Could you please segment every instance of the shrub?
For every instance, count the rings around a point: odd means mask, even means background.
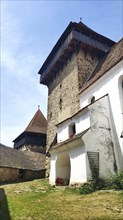
[[[123,190],[123,171],[121,171],[117,173],[116,174],[111,176],[110,181],[110,183],[111,187],[117,190]]]
[[[95,191],[96,191],[96,184],[94,180],[91,180],[91,181],[83,184],[80,189],[80,194],[89,194]]]
[[[97,190],[101,190],[105,185],[105,181],[102,179],[98,179],[98,181],[97,181],[93,179],[88,182],[83,184],[80,189],[80,194],[89,194],[96,191]]]

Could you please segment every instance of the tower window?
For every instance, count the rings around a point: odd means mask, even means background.
[[[60,97],[59,105],[61,111],[62,109],[62,99]]]
[[[50,120],[52,117],[52,111],[50,114]]]

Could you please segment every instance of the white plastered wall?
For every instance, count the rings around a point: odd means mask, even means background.
[[[99,79],[90,87],[80,94],[80,102],[81,108],[83,108],[90,104],[90,97],[95,97],[95,100],[99,99],[107,94],[108,94],[108,101],[109,105],[108,109],[109,113],[109,121],[111,129],[111,135],[113,139],[114,151],[118,165],[118,169],[123,169],[123,163],[122,165],[123,157],[123,138],[120,138],[121,132],[123,130],[122,119],[121,102],[120,98],[118,84],[119,86],[119,78],[122,76],[123,72],[122,62],[118,64]],[[71,171],[70,178],[70,184],[80,182],[86,182],[90,172],[88,169],[85,150],[84,145],[80,144],[73,143],[75,147],[69,147],[71,146],[65,147],[64,145],[60,147],[60,149],[55,151],[51,150],[51,159],[50,182],[51,184],[55,184],[56,176],[56,162],[59,155],[64,152],[70,157],[70,166]],[[79,115],[79,114],[75,116],[71,119],[69,119],[57,126],[58,142],[59,143],[66,140],[69,138],[69,125],[74,122],[76,126],[76,134],[81,132],[90,127],[90,120],[88,112],[85,112]],[[111,155],[109,163],[105,163],[109,160],[107,152],[104,152],[103,148],[105,139],[102,142],[102,146],[99,150],[99,145],[96,139],[97,137],[97,130],[94,137],[94,133],[93,135],[94,140],[92,146],[92,140],[89,140],[88,134],[91,134],[89,130],[83,137],[87,137],[85,141],[88,149],[89,150],[93,151],[96,145],[97,146],[96,151],[100,151],[101,155],[101,176],[105,178],[109,174],[109,170],[112,170],[112,166],[114,158],[113,157],[113,151]],[[107,135],[107,141],[110,134],[106,133],[104,134]],[[104,163],[108,165],[103,166],[103,161],[107,161]],[[108,150],[105,146],[105,151]],[[111,137],[109,141],[110,143]],[[111,143],[110,148],[111,150]],[[99,134],[102,135],[102,133]]]
[[[90,127],[90,123],[89,112],[87,108],[84,112],[80,112],[79,115],[74,116],[73,118],[69,119],[62,123],[63,124],[58,125],[57,130],[57,139],[58,143],[59,143],[68,139],[69,139],[69,126],[73,123],[75,123],[76,130],[76,134],[78,134],[82,132]]]
[[[90,97],[94,96],[96,100],[102,97],[107,94],[109,95],[110,109],[110,110],[112,114],[111,123],[112,121],[111,126],[113,134],[115,145],[120,145],[120,147],[123,155],[123,138],[120,138],[121,134],[121,132],[123,129],[123,117],[121,109],[121,102],[119,92],[119,87],[118,89],[119,83],[119,79],[123,74],[123,61],[121,61],[114,67],[110,70],[103,76],[94,83],[88,88],[80,94],[80,104],[81,108],[83,108],[89,104]]]
[[[79,183],[86,182],[87,180],[86,163],[86,156],[85,149],[84,145],[83,145],[81,140],[80,140],[79,143],[75,143],[76,147],[71,146],[71,144],[70,144],[67,146],[61,146],[61,150],[52,150],[50,151],[51,157],[51,164],[50,175],[49,180],[50,184],[54,185],[55,183],[56,177],[59,177],[63,177],[67,174],[65,173],[63,173],[62,176],[58,176],[58,172],[56,176],[56,170],[57,160],[62,154],[66,154],[69,156],[70,160],[70,175],[69,184]],[[61,172],[66,172],[62,167],[59,174],[61,174]],[[80,142],[80,141],[81,141],[81,145]],[[72,144],[73,146],[73,143]]]

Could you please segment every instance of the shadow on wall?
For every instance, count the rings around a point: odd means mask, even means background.
[[[10,214],[8,206],[8,204],[4,189],[2,188],[0,188],[0,219],[3,220],[11,220]]]

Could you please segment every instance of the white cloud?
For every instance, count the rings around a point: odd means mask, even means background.
[[[41,59],[41,54],[37,54],[35,50],[32,46],[30,37],[26,38],[23,31],[22,27],[21,22],[16,14],[12,14],[9,8],[9,4],[5,2],[2,6],[2,19],[1,28],[2,32],[1,59],[1,66],[2,72],[1,76],[2,88],[1,95],[2,93],[1,119],[1,139],[0,141],[7,145],[12,146],[12,140],[16,138],[26,127],[37,109],[39,104],[43,113],[46,118],[47,96],[47,88],[39,84],[39,75],[37,74],[39,66]]]

